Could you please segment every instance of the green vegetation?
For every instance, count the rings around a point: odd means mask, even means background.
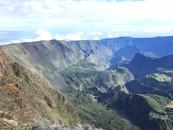
[[[124,130],[122,129],[129,130],[138,130],[138,128],[132,125],[128,120],[124,118],[115,111],[113,111],[102,104],[98,103],[93,95],[87,94],[87,93],[76,90],[69,90],[65,91],[66,94],[68,99],[69,99],[78,110],[80,116],[83,120],[88,122],[94,125],[98,128],[100,127],[105,129],[108,130]]]
[[[124,68],[118,68],[115,70],[98,71],[88,70],[78,70],[71,68],[69,68],[61,72],[62,75],[68,87],[74,88],[82,90],[82,89],[87,88],[98,87],[104,91],[107,91],[109,88],[113,88],[120,85],[123,85],[127,82],[132,80],[133,78],[132,74],[126,69]]]
[[[168,128],[173,127],[166,124],[172,121],[172,116],[168,114],[167,113],[165,108],[170,102],[170,100],[169,99],[162,96],[161,96],[150,94],[145,95],[141,94],[129,94],[122,92],[117,92],[113,95],[112,95],[108,93],[107,96],[111,95],[105,102],[108,106],[109,107],[116,110],[120,110],[126,114],[130,119],[132,121],[143,130],[161,130],[163,126]]]
[[[87,60],[84,60],[80,61],[77,63],[67,68],[67,70],[72,71],[84,71],[82,72],[89,71],[95,71],[96,69],[95,70],[95,65],[92,63],[85,61]]]
[[[171,82],[172,80],[172,78],[164,74],[156,73],[148,75],[145,77],[149,78],[153,78],[161,82]]]
[[[162,96],[150,94],[146,94],[148,95],[142,95],[141,94],[142,98],[143,96],[149,106],[154,110],[154,112],[160,113],[164,113],[165,111],[165,106],[171,101],[167,98]]]

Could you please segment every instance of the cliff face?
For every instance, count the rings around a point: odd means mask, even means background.
[[[109,68],[110,64],[111,63],[109,63],[112,57],[112,51],[101,44],[100,41],[97,41],[88,40],[84,41],[68,41],[63,44],[67,46],[70,48],[75,52],[78,54],[78,58],[82,56],[84,56],[84,58],[86,61],[91,63],[95,65],[95,69],[98,70],[104,70],[108,68]]]
[[[22,66],[12,60],[6,55],[4,53],[2,49],[0,49],[0,111],[0,129],[19,126],[22,124],[29,123],[40,122],[40,124],[42,120],[46,120],[50,122],[50,124],[57,123],[63,124],[67,127],[72,127],[75,123],[77,120],[77,116],[74,109],[62,94],[56,91],[45,85],[41,79],[36,75],[28,70],[27,70]]]
[[[59,73],[68,67],[79,62],[84,61],[89,63],[93,65],[93,69],[98,70],[104,70],[109,67],[109,63],[108,60],[110,59],[111,55],[111,51],[108,49],[104,47],[97,41],[84,41],[68,42],[62,41],[52,40],[50,41],[43,41],[27,43],[10,45],[2,47],[4,51],[6,54],[17,62],[23,65],[27,68],[34,72],[35,72],[45,81],[46,81],[49,86],[56,88],[61,88],[65,86],[65,84],[62,78]]]

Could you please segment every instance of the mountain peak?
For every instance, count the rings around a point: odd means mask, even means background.
[[[152,58],[141,53],[136,53],[134,57],[134,59],[137,58],[143,58],[152,59]]]
[[[154,58],[147,56],[141,53],[136,53],[130,64],[136,63],[140,64],[146,62],[152,61]]]

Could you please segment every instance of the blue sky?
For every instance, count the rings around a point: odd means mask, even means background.
[[[68,40],[97,39],[124,36],[143,37],[164,36],[169,35],[173,35],[173,7],[172,9],[173,1],[171,0],[14,0],[0,0],[0,42],[19,42],[37,40],[61,39]]]

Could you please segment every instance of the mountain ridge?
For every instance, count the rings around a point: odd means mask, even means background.
[[[169,69],[173,69],[173,64],[170,62],[173,58],[173,53],[172,55],[164,56],[160,58],[157,58],[149,57],[139,53],[138,52],[129,64],[128,66],[129,70],[133,73],[136,78],[139,78],[144,76],[148,74],[159,72],[159,69],[164,68]]]

